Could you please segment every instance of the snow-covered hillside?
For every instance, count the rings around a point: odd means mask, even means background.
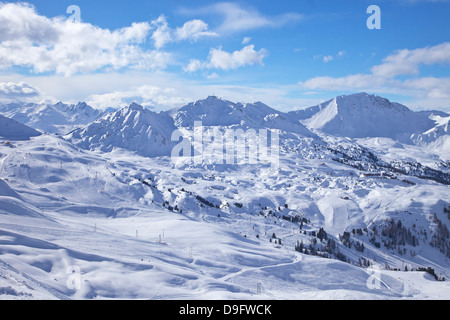
[[[317,128],[316,136],[290,115],[279,112],[261,103],[241,104],[210,97],[167,112],[156,113],[135,104],[107,115],[63,137],[45,134],[22,140],[0,138],[0,299],[329,299],[450,299],[450,275],[450,204],[449,199],[450,173],[447,162],[433,151],[427,151],[417,144],[403,144],[394,137],[378,136],[345,137],[327,134]],[[252,164],[174,163],[170,157],[171,135],[174,130],[188,131],[198,119],[207,127],[271,129],[280,131],[279,166],[274,167],[262,162]],[[365,107],[394,108],[393,114],[413,112],[380,99],[382,106],[377,106],[378,97]],[[428,116],[432,127],[441,124]]]
[[[435,122],[435,126],[424,132],[419,134],[413,134],[410,139],[417,145],[422,147],[429,152],[433,152],[437,154],[443,158],[443,159],[450,160],[450,133],[449,129],[450,123],[450,116],[446,115],[445,116],[432,114],[431,113],[430,118]]]

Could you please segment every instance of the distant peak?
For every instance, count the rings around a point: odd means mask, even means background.
[[[353,94],[356,96],[374,96],[376,95],[365,93],[367,92],[360,92],[358,93]]]
[[[224,103],[228,103],[228,101],[222,99],[222,98],[212,95],[213,96],[209,96],[205,99],[198,100],[193,103],[194,106],[210,106],[223,105]]]
[[[380,107],[383,108],[388,108],[406,111],[410,110],[405,106],[399,103],[393,102],[386,98],[379,96],[375,94],[369,94],[365,92],[361,92],[359,93],[351,94],[347,95],[343,95],[336,97],[331,101],[335,101],[339,104],[344,103],[356,105],[362,105],[367,103],[367,105]]]
[[[219,100],[223,100],[221,98],[214,95],[210,95],[212,96],[208,96],[204,101],[210,102]]]
[[[133,110],[142,111],[144,109],[143,106],[140,105],[134,102],[132,103],[131,103],[129,107],[128,108],[128,109]]]
[[[356,93],[345,95],[341,95],[340,98],[362,98],[379,97],[373,94],[369,94],[365,92],[358,92],[360,93]]]
[[[81,102],[81,101],[76,104],[78,107],[84,107],[88,106],[86,102]]]
[[[50,107],[55,108],[59,110],[64,110],[67,106],[66,104],[61,101],[60,101],[56,103],[50,106],[51,105],[47,105],[47,107]]]
[[[268,105],[260,101],[256,101],[258,102],[255,102],[252,104],[258,106],[262,106],[266,107]]]
[[[75,110],[85,110],[91,108],[86,102],[77,102],[79,103],[70,106],[70,109]]]

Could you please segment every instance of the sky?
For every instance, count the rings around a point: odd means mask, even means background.
[[[62,102],[71,103],[85,101],[95,108],[120,107],[135,102],[156,110],[164,110],[213,95],[236,102],[263,102],[282,111],[296,110],[317,104],[339,95],[360,92],[376,94],[404,104],[414,110],[434,109],[450,112],[450,0],[358,0],[234,1],[226,2],[206,0],[175,1],[135,0],[126,1],[40,0],[27,2],[11,1],[0,2],[0,101]]]

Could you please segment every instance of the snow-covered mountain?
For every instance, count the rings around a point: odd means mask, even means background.
[[[85,149],[96,149],[106,152],[119,148],[125,149],[136,152],[141,155],[150,157],[161,156],[169,156],[176,143],[171,141],[172,133],[179,128],[184,129],[186,137],[193,133],[186,131],[192,129],[196,121],[201,121],[203,127],[215,127],[223,129],[229,128],[256,129],[275,129],[282,133],[283,141],[295,134],[295,140],[299,137],[319,140],[319,138],[300,123],[290,120],[286,114],[275,110],[260,102],[252,104],[235,103],[215,97],[209,97],[169,111],[156,113],[135,103],[118,111],[107,114],[84,128],[77,129],[66,136],[68,140]]]
[[[333,99],[318,105],[302,110],[290,112],[289,115],[302,123],[311,129],[324,133],[337,136],[354,138],[377,137],[386,137],[407,142],[412,134],[419,134],[425,132],[435,126],[435,122],[429,117],[429,113],[412,111],[405,106],[398,103],[391,102],[385,98],[365,93],[339,96]]]
[[[50,133],[65,134],[78,127],[86,125],[92,122],[105,113],[105,111],[98,110],[91,107],[84,102],[80,102],[76,104],[65,104],[61,102],[54,104],[40,104],[15,102],[7,104],[0,105],[0,114],[16,120],[33,128]]]
[[[23,140],[30,139],[30,137],[39,136],[41,133],[33,129],[14,120],[0,115],[0,137],[5,139],[18,140]]]
[[[171,141],[171,137],[172,133],[176,128],[171,117],[165,113],[157,113],[149,110],[133,102],[131,105],[114,112],[105,115],[84,128],[80,128],[75,130],[66,136],[68,140],[85,149],[97,149],[107,153],[117,148],[121,148],[136,152],[141,155],[151,157],[164,155],[169,156],[174,145]]]
[[[190,103],[182,107],[171,110],[168,112],[174,119],[176,126],[183,127],[193,127],[195,121],[201,121],[203,126],[237,127],[259,129],[263,128],[272,129],[278,129],[287,132],[296,133],[306,137],[312,138],[316,136],[301,124],[293,120],[286,114],[270,107],[261,102],[251,103],[236,103],[213,96],[210,96],[205,99]]]
[[[446,115],[442,115],[431,114],[430,117],[435,123],[434,127],[422,133],[412,135],[411,140],[417,145],[430,152],[434,153],[438,155],[443,159],[450,161],[450,116]]]
[[[450,133],[449,129],[450,125],[450,116],[446,116],[430,114],[429,118],[435,122],[435,126],[426,131],[422,133],[412,135],[411,138],[415,143],[420,144],[425,144],[433,142],[440,138],[444,136],[448,136]]]
[[[413,137],[428,133],[430,140],[422,139],[427,147],[448,135],[448,120],[444,114],[423,113],[419,116],[401,105],[392,104],[378,97],[359,95],[337,98],[327,104],[295,113],[284,114],[261,103],[243,104],[210,97],[167,112],[156,113],[135,104],[108,114],[64,136],[43,134],[24,140],[0,139],[0,298],[23,299],[265,299],[449,299],[450,273],[450,203],[448,197],[450,181],[450,162],[446,162],[436,153],[417,144],[404,144],[395,139],[404,135],[415,122],[399,123],[413,119],[420,127]],[[216,166],[207,164],[178,166],[170,160],[171,134],[176,130],[188,130],[200,119],[204,126],[224,128],[272,128],[281,132],[279,166],[271,167],[263,163]],[[375,125],[361,137],[340,136],[360,120],[369,121],[370,110],[364,111],[360,119],[350,112],[339,111],[358,109],[355,101],[365,101],[360,109],[375,108],[374,114],[381,119],[384,111],[393,117],[400,129],[391,131],[386,138]],[[317,124],[318,137],[298,121]],[[6,133],[14,133],[10,126],[0,126]],[[65,110],[62,104],[46,111]],[[321,129],[343,129],[327,133]]]

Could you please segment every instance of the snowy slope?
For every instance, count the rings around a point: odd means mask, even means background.
[[[432,164],[441,159],[417,145],[404,145],[390,138],[371,137],[355,139],[321,134],[321,139],[314,137],[305,127],[290,120],[291,116],[276,111],[260,103],[241,104],[211,97],[168,112],[155,113],[135,104],[104,116],[90,124],[63,137],[45,134],[5,145],[6,139],[0,137],[0,299],[385,299],[450,299],[450,281],[437,281],[431,270],[441,279],[450,277],[449,191],[450,175]],[[285,133],[280,142],[280,166],[272,167],[264,163],[224,165],[209,164],[176,166],[167,155],[171,153],[170,136],[178,127],[187,130],[198,120],[204,120],[204,125],[225,128],[274,128]]]
[[[176,128],[173,123],[173,119],[165,113],[157,113],[144,108],[134,103],[129,106],[115,112],[110,113],[102,117],[84,128],[77,129],[67,135],[67,139],[71,141],[85,149],[97,149],[108,153],[116,148],[122,148],[137,152],[138,154],[150,157],[165,155],[169,155],[174,145],[171,141],[171,137],[172,133]]]
[[[422,133],[412,135],[411,140],[417,145],[422,146],[426,150],[430,152],[437,154],[443,159],[450,162],[450,133],[449,129],[450,123],[450,116],[446,115],[439,115],[431,114],[430,117],[435,123],[434,127]]]
[[[332,135],[354,138],[371,137],[387,137],[404,141],[409,139],[410,134],[425,132],[434,126],[434,122],[430,119],[426,113],[417,113],[400,104],[391,102],[384,98],[377,96],[364,93],[360,93],[344,96],[340,96],[316,106],[302,110],[290,112],[289,115],[306,125],[308,128]]]
[[[29,139],[32,137],[40,135],[41,133],[33,129],[14,120],[0,115],[0,137],[7,139],[16,140],[22,140]]]
[[[412,134],[411,139],[417,144],[427,144],[435,141],[439,139],[440,137],[445,136],[450,134],[449,128],[450,122],[450,116],[443,116],[431,114],[430,117],[435,123],[435,126],[424,132],[419,134]]]
[[[439,219],[444,219],[442,208],[448,187],[416,179],[415,187],[401,181],[374,177],[360,178],[354,168],[322,159],[301,159],[295,154],[283,154],[281,167],[277,172],[263,165],[208,168],[174,169],[169,159],[143,157],[124,151],[104,154],[76,148],[64,139],[43,135],[17,144],[15,148],[0,147],[1,196],[17,200],[17,206],[0,209],[0,297],[11,299],[234,299],[295,299],[306,298],[329,299],[448,299],[448,282],[438,282],[422,271],[401,272],[384,269],[387,264],[393,268],[431,266],[440,274],[449,275],[448,261],[422,238],[420,246],[407,247],[415,251],[415,256],[394,254],[383,247],[378,248],[370,242],[369,235],[352,235],[352,241],[364,241],[366,249],[363,254],[344,246],[337,237],[344,231],[381,224],[390,217],[401,218],[405,226],[414,224],[432,234],[433,226],[426,218],[439,210]],[[294,251],[295,242],[301,241],[308,246],[316,237],[309,234],[323,226],[351,263]],[[284,219],[298,215],[308,219],[299,230],[299,223]],[[356,264],[362,256],[375,264],[371,267],[361,267]]]

